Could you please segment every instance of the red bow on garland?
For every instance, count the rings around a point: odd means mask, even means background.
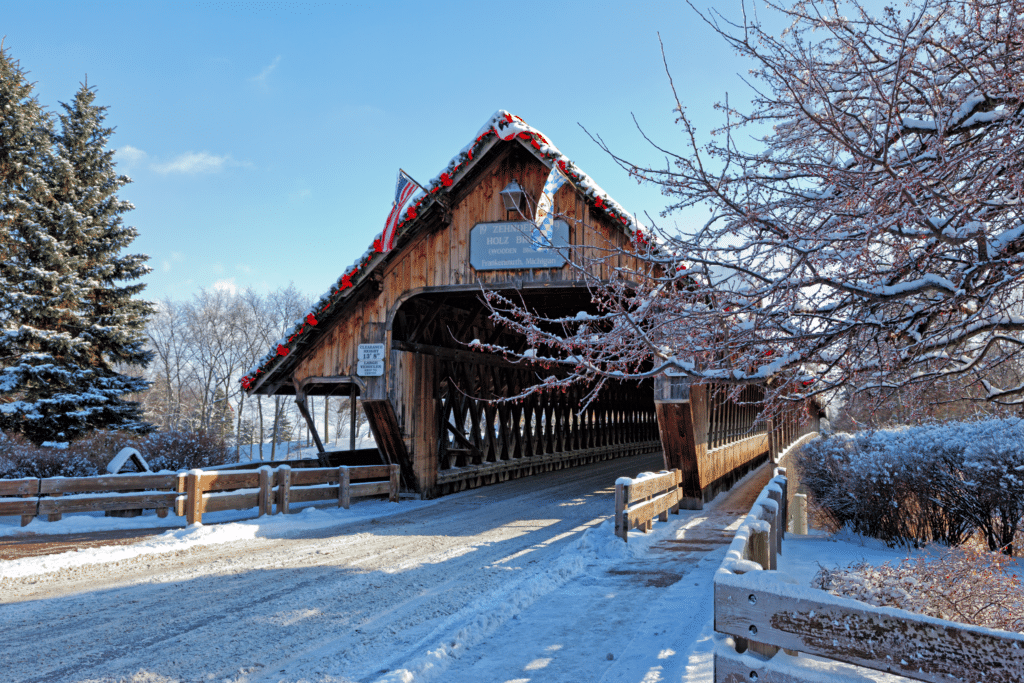
[[[291,352],[288,348],[284,346],[279,344],[277,347],[277,355],[282,356],[286,356]]]
[[[319,323],[313,314],[308,314],[305,319],[305,320],[308,324],[312,326],[315,326]]]

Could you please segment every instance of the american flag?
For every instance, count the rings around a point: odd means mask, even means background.
[[[418,186],[405,172],[400,170],[397,180],[395,198],[391,211],[388,216],[379,247],[378,251],[387,252],[393,248],[398,224],[402,209],[415,192]]]

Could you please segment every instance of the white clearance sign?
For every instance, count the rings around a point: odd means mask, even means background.
[[[382,342],[372,344],[361,344],[358,346],[357,359],[357,375],[365,377],[370,377],[383,376],[384,372],[384,364],[385,346]]]

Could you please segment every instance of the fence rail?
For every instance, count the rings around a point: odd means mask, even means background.
[[[23,527],[36,516],[46,514],[50,521],[57,521],[63,513],[104,511],[109,512],[155,509],[162,518],[172,509],[177,516],[185,516],[189,524],[201,522],[203,513],[257,508],[259,516],[276,512],[289,513],[291,504],[337,499],[339,507],[349,508],[352,498],[387,494],[392,502],[398,502],[399,465],[296,469],[283,465],[275,469],[268,467],[246,471],[211,471],[195,470],[173,474],[135,474],[92,477],[0,480],[0,515],[21,515]]]
[[[622,477],[616,481],[615,496],[615,534],[628,542],[628,532],[632,529],[639,529],[646,533],[651,529],[653,518],[658,517],[660,521],[668,522],[668,513],[678,514],[680,502],[682,498],[681,475],[679,469],[634,479]]]
[[[715,683],[748,683],[753,681],[785,683],[839,683],[865,680],[861,666],[908,679],[933,682],[956,680],[1007,683],[1020,681],[1024,665],[1024,635],[944,621],[896,609],[877,607],[810,588],[792,585],[775,578],[776,554],[783,551],[786,487],[785,469],[777,468],[777,476],[765,488],[738,529],[726,557],[714,578],[714,628],[718,633],[734,637],[734,649],[720,643],[715,653]],[[807,653],[840,663],[837,669],[826,674],[799,664],[799,660],[775,658],[779,648],[790,654]]]

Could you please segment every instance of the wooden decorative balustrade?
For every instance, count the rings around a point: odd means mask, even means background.
[[[567,391],[535,392],[516,402],[488,402],[488,398],[515,395],[537,382],[537,369],[505,363],[474,363],[438,358],[438,390],[434,400],[438,423],[438,484],[444,493],[481,484],[599,460],[659,450],[658,430],[651,392],[635,385],[614,383],[605,388],[596,402],[581,410],[586,387],[574,387]]]

